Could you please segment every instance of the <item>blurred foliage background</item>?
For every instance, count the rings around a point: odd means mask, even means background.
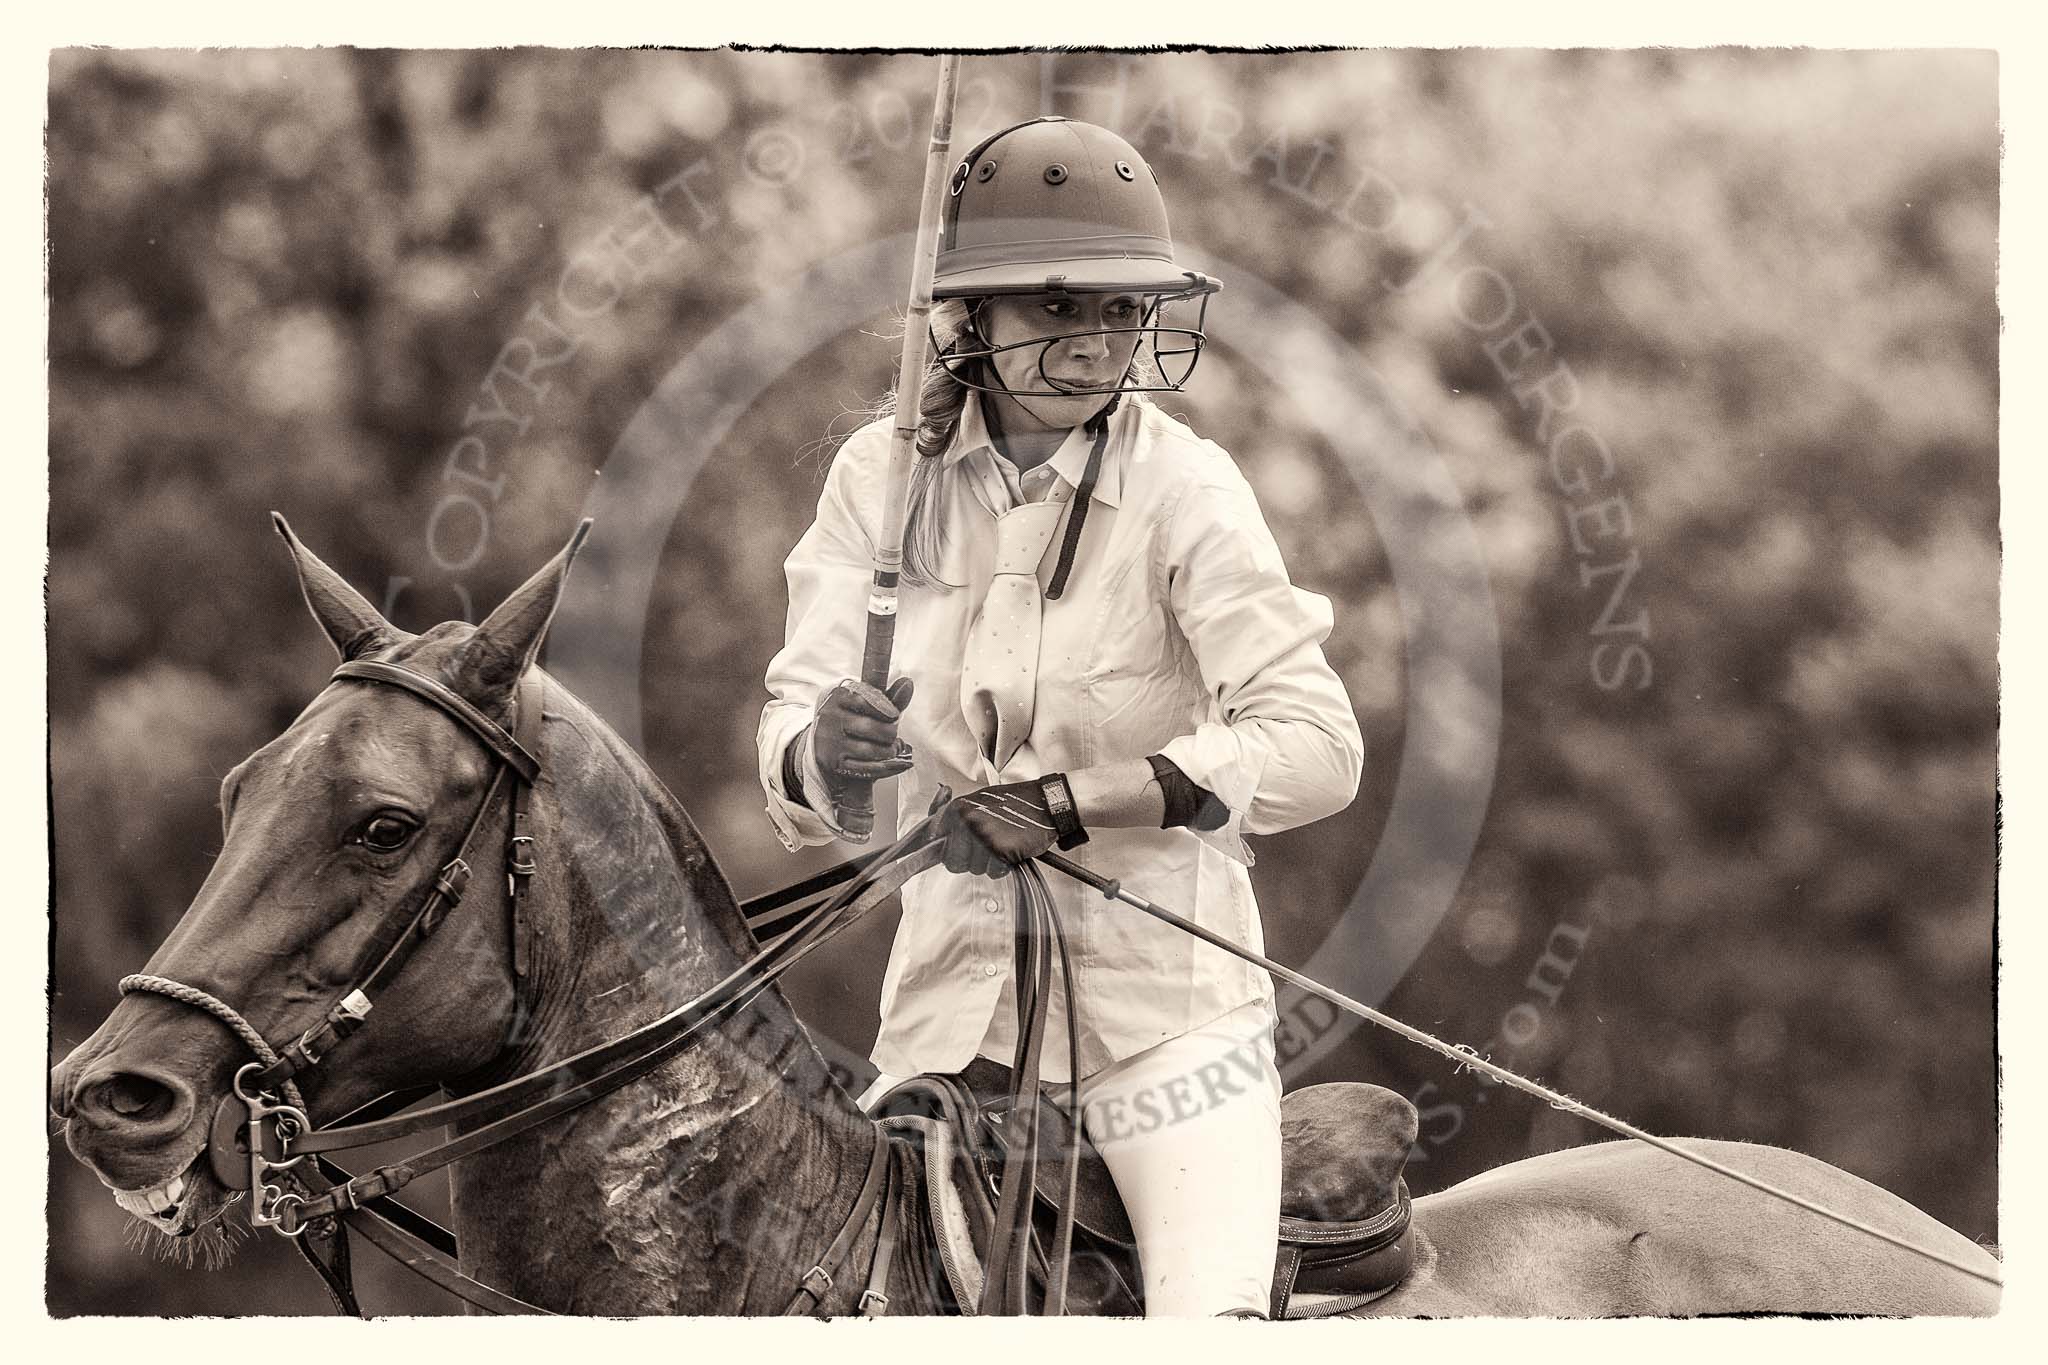
[[[1484,554],[1501,648],[1500,738],[1491,805],[1454,905],[1385,1007],[1660,1132],[1747,1139],[1804,1149],[1895,1191],[1974,1238],[1998,1236],[1993,1012],[1997,593],[1997,65],[1988,53],[1713,50],[1000,56],[969,61],[959,139],[1044,111],[1098,120],[1131,137],[1165,184],[1179,239],[1311,309],[1425,431],[1452,475]],[[54,833],[52,1061],[87,1035],[183,909],[218,847],[217,780],[297,714],[331,664],[264,515],[272,507],[404,627],[485,610],[558,547],[659,379],[718,327],[833,252],[912,227],[933,64],[916,56],[506,50],[58,51],[48,73],[51,486],[48,662]],[[808,520],[829,451],[894,375],[889,305],[818,351],[787,355],[708,457],[666,539],[637,678],[645,752],[692,812],[743,896],[829,862],[785,856],[762,815],[751,750],[762,670],[782,634],[781,558]],[[1299,581],[1337,604],[1329,655],[1350,686],[1373,756],[1357,803],[1332,821],[1260,842],[1255,878],[1276,957],[1305,962],[1361,880],[1390,805],[1409,688],[1396,583],[1359,484],[1309,420],[1317,399],[1245,362],[1267,339],[1229,331],[1230,293],[1212,314],[1213,350],[1174,409],[1237,455]],[[325,1296],[272,1238],[214,1274],[159,1266],[122,1244],[125,1214],[52,1142],[48,1303],[54,1314],[322,1312]],[[1289,1080],[1379,1079],[1424,1108],[1416,1190],[1599,1133],[1367,1030]],[[819,1031],[864,1052],[891,925],[877,921],[793,992]],[[1531,384],[1547,375],[1613,455],[1613,473],[1573,490],[1590,446],[1548,462],[1558,430]],[[448,1312],[450,1302],[362,1253],[366,1302],[389,1311]],[[492,365],[522,335],[550,358],[521,384]]]

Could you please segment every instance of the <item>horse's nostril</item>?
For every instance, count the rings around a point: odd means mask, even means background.
[[[171,1113],[177,1104],[177,1096],[170,1087],[136,1073],[124,1072],[113,1075],[98,1083],[94,1090],[94,1097],[104,1109],[126,1121],[147,1123],[160,1119]]]

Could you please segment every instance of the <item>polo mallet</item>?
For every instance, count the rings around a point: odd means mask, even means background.
[[[1134,908],[1257,967],[1338,1008],[1428,1048],[1495,1081],[1538,1098],[1556,1109],[1579,1117],[1888,1244],[1991,1285],[2002,1286],[2002,1280],[1954,1258],[1731,1167],[1708,1156],[1651,1133],[1496,1064],[1467,1047],[1451,1044],[1368,1006],[1147,899],[1123,889],[1120,883],[1057,854],[1047,851],[1036,860],[1103,894],[1106,898]]]
[[[929,352],[929,329],[937,239],[949,171],[948,164],[960,55],[941,54],[898,377],[890,463],[884,498],[884,516],[868,607],[861,680],[881,692],[889,686],[910,476],[916,459],[923,387]],[[873,782],[856,780],[835,798],[835,820],[848,839],[865,843],[873,831]]]

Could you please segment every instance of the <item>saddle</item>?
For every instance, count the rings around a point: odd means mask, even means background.
[[[1410,1199],[1401,1173],[1417,1131],[1417,1113],[1407,1099],[1365,1082],[1312,1085],[1282,1097],[1282,1193],[1269,1312],[1273,1318],[1317,1316],[1358,1306],[1390,1290],[1404,1278],[1411,1264]],[[884,1095],[873,1112],[896,1139],[921,1151],[925,1222],[957,1305],[970,1313],[982,1294],[981,1266],[995,1226],[1004,1168],[1016,1157],[1019,1100],[1005,1067],[978,1057],[960,1076],[926,1075],[909,1079]],[[1062,1213],[1071,1219],[1071,1250],[1065,1265],[1065,1308],[1072,1313],[1142,1315],[1142,1286],[1134,1234],[1106,1164],[1066,1110],[1034,1091],[1039,1132],[1032,1215],[1031,1277],[1038,1304],[1056,1270],[1052,1253]],[[1296,1303],[1296,1294],[1342,1296],[1332,1304]],[[1066,1168],[1079,1154],[1069,1202]]]
[[[1107,1166],[1075,1122],[1078,1088],[1068,1081],[1065,1108],[1046,1099],[1040,1084],[1054,962],[1066,981],[1068,1076],[1079,1076],[1073,978],[1065,931],[1037,868],[1025,863],[1014,874],[1017,1043],[1010,1068],[979,1058],[959,1076],[914,1076],[884,1095],[874,1111],[889,1138],[923,1153],[921,1180],[936,1255],[961,1312],[1138,1314],[1144,1311],[1135,1239]],[[1358,1306],[1399,1283],[1412,1259],[1409,1198],[1400,1173],[1417,1134],[1417,1113],[1405,1099],[1370,1084],[1316,1085],[1282,1098],[1283,1186],[1269,1316],[1314,1316]],[[1293,1308],[1297,1291],[1349,1296],[1315,1311]]]

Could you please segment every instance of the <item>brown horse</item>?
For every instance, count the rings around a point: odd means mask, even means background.
[[[558,1312],[611,1315],[777,1313],[855,1208],[874,1145],[873,1128],[838,1087],[783,996],[770,989],[715,1035],[634,1083],[453,1167],[453,1209],[465,1273]],[[531,819],[542,849],[528,900],[530,961],[515,971],[504,878],[488,875],[390,983],[366,1024],[302,1079],[311,1121],[322,1125],[385,1092],[430,1084],[466,1095],[617,1037],[722,980],[756,949],[729,887],[684,811],[637,755],[559,684],[548,682]],[[1414,1203],[1415,1272],[1366,1312],[1413,1315],[1581,1315],[1782,1312],[1983,1314],[1997,1311],[1999,1291],[1635,1144],[1607,1143],[1520,1161]],[[492,776],[492,755],[444,712],[373,683],[332,684],[283,733],[233,770],[221,786],[226,843],[193,904],[145,969],[212,994],[275,1044],[300,1036],[384,947],[390,923],[458,846]],[[69,1145],[147,1226],[183,1238],[221,1217],[234,1198],[208,1163],[209,1130],[250,1050],[214,1016],[159,994],[132,994],[53,1072],[51,1096]],[[391,661],[440,681],[489,717],[504,719],[538,652],[568,570],[573,544],[475,628],[449,622],[416,636],[395,629],[280,523],[313,614],[345,659]],[[1815,1160],[1775,1148],[1703,1143],[1724,1161],[1996,1274],[1992,1256],[1890,1194]],[[910,1237],[895,1263],[890,1313],[933,1313],[947,1305],[936,1256]],[[849,1312],[866,1278],[876,1237],[863,1229],[822,1307]],[[477,847],[503,847],[507,807],[488,807]],[[916,1225],[910,1193],[897,1192],[902,1226]]]

